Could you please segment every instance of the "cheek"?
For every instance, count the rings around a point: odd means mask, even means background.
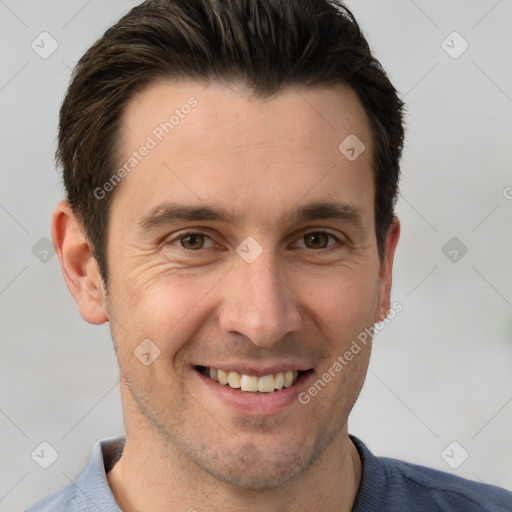
[[[164,268],[162,272],[155,268],[152,279],[148,271],[136,279],[126,279],[123,283],[123,291],[117,295],[122,298],[116,310],[119,314],[119,323],[123,322],[131,336],[126,350],[132,351],[142,340],[149,338],[159,349],[164,359],[172,361],[175,353],[182,345],[198,331],[199,327],[206,322],[207,316],[212,311],[208,308],[216,286],[222,278],[222,273],[200,274],[187,275],[182,273],[171,275]]]
[[[223,282],[223,277],[229,273],[229,268],[223,267],[212,272],[196,268],[187,272],[170,268],[168,264],[154,264],[141,269],[139,265],[137,273],[126,272],[123,279],[119,274],[111,283],[119,285],[112,288],[112,296],[117,298],[113,312],[117,333],[124,340],[119,348],[123,353],[130,354],[144,339],[150,339],[159,349],[163,359],[172,363],[177,351],[204,326],[216,320],[212,316],[222,305],[222,297],[227,281]],[[304,309],[303,314],[310,319],[337,352],[366,327],[373,324],[374,313],[378,297],[378,269],[361,260],[351,264],[335,266],[328,268],[296,271],[292,268],[282,277],[294,293],[290,300],[296,300],[296,307]]]
[[[322,327],[326,332],[326,337],[333,340],[333,344],[338,345],[349,342],[348,338],[356,337],[364,328],[373,325],[374,314],[378,298],[378,280],[377,273],[367,269],[365,273],[351,268],[337,271],[332,271],[321,277],[302,277],[300,281],[300,289],[309,314],[319,320]]]

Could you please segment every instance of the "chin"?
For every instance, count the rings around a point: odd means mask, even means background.
[[[283,486],[299,477],[305,470],[303,467],[291,467],[288,460],[272,467],[260,468],[248,468],[243,465],[231,465],[230,467],[216,468],[204,468],[211,476],[227,485],[241,489],[252,490],[276,489]]]
[[[313,447],[305,453],[304,446],[293,449],[271,450],[267,453],[263,452],[262,448],[252,443],[247,443],[233,455],[223,460],[219,458],[195,461],[198,466],[217,480],[235,488],[259,490],[278,488],[300,477],[319,457],[322,451]]]

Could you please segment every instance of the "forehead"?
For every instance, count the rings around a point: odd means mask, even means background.
[[[185,125],[187,141],[180,137],[180,144],[187,143],[193,145],[196,153],[211,152],[217,148],[222,149],[229,145],[236,146],[246,141],[252,145],[269,142],[273,139],[280,143],[304,143],[305,138],[312,142],[325,139],[325,131],[331,131],[335,140],[351,133],[357,133],[369,144],[369,127],[366,114],[354,90],[344,83],[333,86],[297,87],[288,87],[268,97],[256,98],[243,83],[201,83],[193,81],[175,81],[159,80],[150,84],[133,96],[126,106],[121,130],[121,142],[129,148],[138,142],[135,138],[142,132],[153,135],[159,142],[168,135],[177,138],[184,129],[177,130],[179,125]],[[191,122],[181,123],[189,114],[193,114]],[[231,134],[230,139],[224,139],[225,134]]]
[[[150,85],[135,95],[126,106],[119,135],[120,166],[135,158],[134,165],[116,191],[115,201],[133,199],[131,211],[142,214],[160,202],[184,200],[188,203],[203,203],[214,204],[237,213],[242,219],[244,210],[250,209],[263,220],[263,216],[268,215],[268,222],[275,223],[272,214],[280,214],[307,196],[309,200],[318,200],[326,194],[347,200],[364,202],[372,199],[373,175],[371,169],[372,140],[366,114],[354,91],[344,84],[328,87],[290,87],[270,97],[257,99],[242,85],[211,83],[158,81]],[[351,161],[342,151],[346,140],[366,148],[357,160]],[[145,153],[142,158],[133,154]]]

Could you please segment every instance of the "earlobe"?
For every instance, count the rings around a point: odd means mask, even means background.
[[[385,243],[385,251],[384,256],[380,264],[379,283],[379,303],[375,317],[375,322],[382,321],[387,315],[390,308],[390,300],[392,280],[392,270],[395,251],[400,235],[400,223],[398,218],[394,217],[392,222],[387,231]]]
[[[79,313],[86,321],[92,324],[102,324],[108,320],[105,309],[105,291],[97,262],[92,253],[91,248],[83,233],[82,228],[78,220],[67,201],[61,201],[55,206],[52,216],[51,229],[52,239],[61,267],[65,281],[78,306]]]

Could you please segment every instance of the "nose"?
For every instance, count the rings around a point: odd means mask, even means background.
[[[298,298],[292,290],[293,283],[288,284],[287,277],[277,266],[274,257],[266,256],[264,251],[254,262],[248,263],[240,258],[226,277],[223,288],[223,302],[220,307],[219,322],[222,330],[231,334],[236,333],[243,335],[256,345],[263,348],[272,348],[282,340],[286,334],[301,330],[302,322]]]

